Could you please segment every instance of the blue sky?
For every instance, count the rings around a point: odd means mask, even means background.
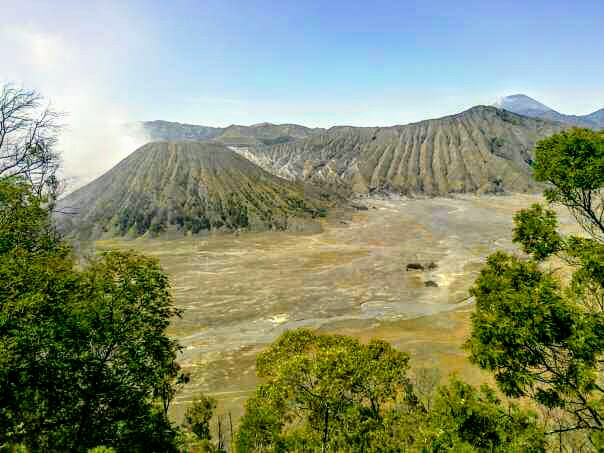
[[[210,125],[249,124],[262,121],[299,123],[311,126],[399,124],[454,113],[479,103],[491,103],[499,96],[521,92],[565,113],[588,113],[604,106],[604,2],[600,0],[415,1],[217,0],[179,1],[0,1],[0,50],[5,56],[0,78],[37,88],[70,114],[74,124],[102,120],[161,119]]]
[[[171,67],[170,76],[149,82],[160,93],[170,93],[172,87],[181,86],[179,99],[191,98],[194,104],[186,109],[193,117],[205,102],[230,110],[239,102],[249,120],[296,121],[322,126],[340,123],[365,124],[391,124],[444,114],[512,92],[527,92],[573,110],[589,111],[604,105],[602,86],[604,43],[604,2],[480,1],[400,1],[332,2],[210,2],[181,4],[160,12],[151,19],[152,29],[167,31],[156,44],[159,56],[153,70],[160,72],[166,63]],[[164,103],[172,103],[169,94]],[[268,118],[254,115],[265,113]]]

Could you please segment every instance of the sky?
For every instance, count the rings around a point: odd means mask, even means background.
[[[522,92],[565,114],[586,114],[604,107],[604,0],[515,0],[499,1],[477,0],[374,0],[370,1],[314,0],[82,1],[0,0],[0,80],[39,90],[57,109],[67,112],[62,140],[65,174],[78,185],[105,171],[140,145],[144,137],[123,137],[118,125],[130,121],[159,119],[215,126],[264,122],[291,123],[325,127],[344,124],[367,126],[401,124],[456,113],[477,104],[492,104],[498,97]]]

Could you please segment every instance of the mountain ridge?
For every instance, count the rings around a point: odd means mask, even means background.
[[[323,131],[323,128],[313,128],[291,123],[276,124],[267,122],[258,123],[248,126],[233,124],[226,127],[216,127],[158,120],[140,121],[124,125],[124,130],[127,135],[141,135],[149,141],[167,141],[190,140],[215,141],[226,145],[241,146],[282,143],[306,137]]]
[[[359,128],[359,126],[343,125],[336,125],[328,128],[312,127],[290,123],[282,123],[260,122],[248,126],[235,124],[224,127],[217,127],[159,120],[139,121],[124,125],[124,131],[133,135],[142,133],[148,141],[163,141],[191,140],[214,141],[232,146],[257,146],[284,143],[307,138],[311,136],[344,128]],[[604,128],[604,108],[585,115],[570,115],[561,113],[534,99],[524,94],[519,93],[500,98],[494,102],[492,106],[525,116],[559,122],[566,123],[570,125],[598,129]],[[364,126],[370,128],[382,128],[412,125],[426,120],[421,120],[413,122],[388,126]],[[454,116],[455,114],[443,117]]]
[[[365,128],[331,128],[325,132],[306,139],[284,144],[254,147],[238,151],[265,169],[283,177],[319,183],[345,183],[355,192],[391,191],[406,194],[442,195],[464,192],[528,191],[537,187],[530,177],[530,166],[534,157],[531,153],[536,141],[569,126],[556,122],[527,117],[490,106],[475,106],[463,112],[438,118],[397,126]]]

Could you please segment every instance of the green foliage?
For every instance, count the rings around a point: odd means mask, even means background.
[[[313,218],[320,217],[326,217],[328,212],[326,208],[325,208],[319,207],[321,208],[313,209],[310,211]]]
[[[429,451],[466,451],[505,452],[511,451],[540,452],[545,450],[545,436],[542,428],[538,425],[536,415],[512,405],[506,407],[497,397],[493,389],[483,385],[479,390],[453,377],[448,386],[439,387],[434,403],[434,408],[430,411],[422,428],[425,438],[423,447]]]
[[[316,207],[315,204],[310,204],[303,198],[292,197],[288,197],[286,200],[289,208],[293,211],[302,214],[310,214],[311,218],[322,217],[326,217],[328,210],[324,207]],[[318,195],[321,196],[321,194]]]
[[[116,452],[113,448],[101,446],[100,446],[90,449],[89,449],[87,453],[116,453]]]
[[[575,266],[575,271],[572,276],[571,282],[567,289],[567,296],[573,300],[580,304],[581,308],[597,319],[601,316],[604,311],[604,245],[595,241],[589,239],[570,236],[566,241],[565,253],[564,257],[567,261]]]
[[[485,387],[479,391],[455,379],[448,387],[441,387],[435,397],[429,397],[431,404],[424,404],[417,396],[407,376],[408,356],[382,341],[374,340],[365,345],[352,338],[334,335],[318,335],[307,330],[298,330],[285,333],[257,359],[257,373],[266,382],[257,388],[256,394],[248,400],[237,437],[236,447],[239,452],[262,451],[280,452],[288,451],[389,452],[412,451],[544,451],[544,438],[535,416],[514,406],[508,407],[496,398],[493,391]]]
[[[577,330],[578,312],[562,298],[558,285],[551,275],[541,272],[534,262],[520,260],[499,252],[488,258],[487,265],[482,271],[470,292],[477,300],[477,311],[472,315],[473,333],[468,343],[472,359],[482,367],[496,371],[495,376],[504,392],[512,397],[524,395],[527,387],[544,379],[542,371],[533,372],[526,367],[545,366],[549,352],[541,347],[553,348],[562,345],[569,346],[576,343],[577,335],[583,335],[582,331]]]
[[[201,440],[210,440],[210,421],[216,408],[216,400],[203,394],[195,398],[191,406],[186,409],[185,416],[185,425]]]
[[[600,240],[604,240],[604,200],[602,190],[604,186],[604,131],[597,132],[587,129],[571,129],[541,141],[536,145],[536,161],[534,167],[535,177],[540,181],[551,184],[545,194],[548,201],[558,203],[570,209],[582,226],[589,232]]]
[[[515,227],[513,237],[514,242],[521,244],[525,253],[532,254],[535,259],[540,261],[561,250],[562,244],[562,239],[557,230],[558,223],[556,215],[554,211],[543,208],[540,204],[535,204],[529,209],[524,209],[518,212],[514,217]]]
[[[119,451],[171,451],[175,449],[176,431],[167,418],[167,406],[179,373],[175,358],[179,346],[164,334],[170,318],[177,313],[173,306],[167,278],[156,261],[133,253],[109,252],[95,258],[81,271],[77,270],[67,245],[62,242],[53,230],[42,200],[34,197],[26,186],[18,183],[3,183],[0,187],[0,390],[0,443],[23,444],[35,451],[83,451],[101,444]]]
[[[278,451],[303,442],[308,449],[327,448],[333,451],[342,448],[354,439],[362,443],[369,440],[365,434],[379,426],[386,406],[403,402],[406,397],[408,356],[394,349],[387,343],[376,340],[365,346],[350,337],[317,335],[307,330],[285,332],[270,349],[259,356],[257,360],[258,376],[267,380],[247,403],[238,439],[238,447],[241,452],[267,447]]]
[[[552,136],[539,142],[536,147],[536,163],[534,169],[536,177],[541,181],[549,181],[555,188],[548,192],[551,201],[559,201],[565,204],[569,199],[565,197],[576,190],[593,190],[601,188],[604,184],[604,133],[585,129],[575,128]]]
[[[55,366],[64,351],[57,339],[63,337],[68,311],[62,301],[68,299],[77,286],[77,280],[72,272],[73,264],[69,256],[69,248],[57,242],[55,234],[51,229],[47,211],[41,206],[43,201],[32,195],[27,185],[17,181],[13,182],[3,181],[0,185],[0,319],[0,443],[17,443],[34,431],[39,430],[44,418],[38,414],[62,396],[61,392],[47,392],[44,386],[56,377],[60,379],[61,367]],[[46,393],[49,401],[42,402]],[[55,370],[55,376],[49,376]]]
[[[69,252],[69,247],[58,240],[58,236],[52,226],[45,203],[45,199],[34,195],[30,189],[30,185],[19,179],[2,179],[0,183],[0,254],[11,253],[18,249],[26,253],[42,254],[49,253],[59,256],[66,256]]]
[[[131,219],[132,214],[128,208],[125,208],[118,213],[118,217],[115,225],[120,235],[125,235],[130,228],[133,223]]]
[[[164,334],[170,319],[176,314],[171,298],[168,279],[155,260],[130,253],[118,252],[107,252],[91,263],[79,277],[80,281],[79,292],[88,296],[73,305],[82,339],[86,339],[87,348],[78,354],[82,382],[80,386],[87,394],[81,409],[80,431],[98,433],[103,426],[113,423],[125,432],[129,423],[153,410],[152,400],[162,403],[161,413],[154,413],[151,423],[165,431],[170,426],[162,427],[165,416],[165,399],[171,396],[165,389],[165,377],[176,377],[178,372],[175,362],[175,357],[178,345]],[[124,411],[132,411],[126,423],[123,419]],[[134,425],[131,429],[135,432],[139,428]],[[89,383],[96,383],[92,388]]]
[[[537,144],[536,178],[551,183],[545,195],[549,201],[559,203],[570,209],[591,238],[571,236],[563,237],[557,230],[557,220],[554,212],[537,204],[515,215],[514,241],[520,244],[530,258],[522,259],[499,252],[489,257],[485,267],[470,291],[476,300],[476,311],[472,317],[472,334],[466,345],[473,361],[483,368],[493,371],[500,389],[508,396],[528,396],[549,409],[561,409],[567,415],[554,432],[585,431],[594,447],[604,431],[604,397],[602,359],[604,355],[604,262],[602,189],[604,184],[604,134],[575,128],[544,140]],[[553,255],[566,263],[573,272],[568,284],[547,269],[547,259]]]
[[[501,137],[494,137],[490,139],[490,146],[491,152],[497,154],[498,151],[499,153],[499,148],[501,148],[506,144],[506,140]]]
[[[471,294],[476,298],[476,311],[472,317],[472,334],[467,344],[472,360],[483,368],[493,371],[500,389],[509,396],[532,396],[540,403],[550,408],[561,408],[575,414],[577,427],[599,429],[602,419],[601,399],[602,395],[598,385],[598,373],[599,361],[604,351],[604,319],[600,313],[593,314],[583,308],[577,297],[568,297],[551,274],[541,271],[536,262],[521,260],[499,252],[491,256],[471,290]],[[575,296],[580,296],[581,291],[575,291]]]

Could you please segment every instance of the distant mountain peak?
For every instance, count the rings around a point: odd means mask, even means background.
[[[537,113],[544,113],[554,111],[551,108],[524,94],[516,94],[499,98],[493,105],[496,107],[521,114],[525,114],[532,113],[533,115],[528,116],[533,116]]]
[[[574,126],[584,127],[596,129],[604,129],[604,109],[599,110],[588,115],[570,115],[559,112],[547,106],[524,94],[515,94],[499,98],[493,105],[498,108],[513,112],[521,115],[564,123]]]

